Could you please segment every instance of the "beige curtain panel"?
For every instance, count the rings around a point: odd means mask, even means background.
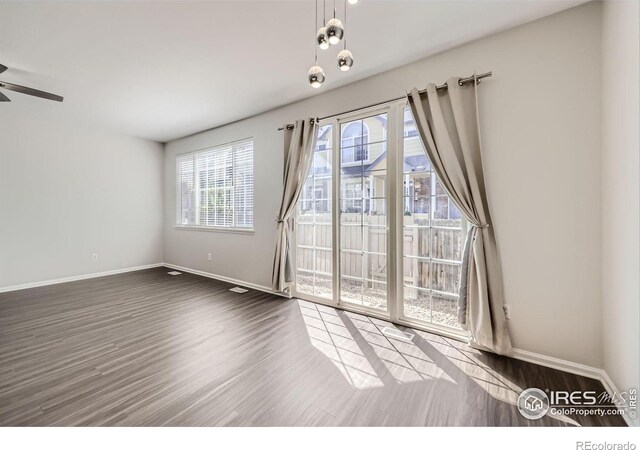
[[[407,96],[424,146],[435,171],[447,192],[471,225],[464,247],[458,318],[463,328],[469,332],[475,344],[497,353],[509,355],[512,351],[510,339],[503,310],[503,291],[501,266],[489,210],[483,170],[477,106],[477,83],[459,84],[460,77],[447,80],[447,89],[436,90],[436,84],[430,84],[422,95],[415,87]]]
[[[277,237],[272,276],[272,287],[274,291],[291,295],[291,289],[294,279],[294,274],[291,255],[291,242],[292,216],[301,193],[312,162],[314,146],[317,138],[318,126],[314,119],[297,120],[292,128],[285,127],[284,132],[285,162],[283,180],[283,192],[277,220]]]

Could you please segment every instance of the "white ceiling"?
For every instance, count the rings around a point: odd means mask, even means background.
[[[306,72],[313,62],[314,1],[236,1],[222,2],[25,2],[0,2],[0,63],[10,67],[0,79],[64,95],[65,101],[61,104],[5,91],[13,103],[0,103],[1,108],[48,117],[92,122],[114,131],[163,142],[250,116],[382,72],[479,37],[523,23],[576,5],[584,1],[389,1],[361,0],[358,5],[349,7],[347,28],[356,63],[350,72],[341,74],[335,66],[336,48],[320,52],[320,63],[327,71],[327,81],[321,89],[311,89],[306,82]],[[343,8],[344,0],[338,0],[339,17]]]

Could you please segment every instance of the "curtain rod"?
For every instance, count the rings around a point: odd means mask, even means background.
[[[392,99],[379,102],[365,106],[338,113],[323,117],[315,119],[315,121],[320,121],[338,116],[381,105],[406,98],[406,96],[403,96]],[[459,85],[461,86],[466,83],[470,82],[477,78],[479,84],[481,79],[493,76],[491,71],[490,71],[485,73],[479,74],[476,76],[471,76],[459,79]],[[278,128],[279,132],[285,129],[293,129],[293,125],[291,124],[286,125],[286,126]],[[436,86],[437,90],[447,89],[447,83],[440,85]],[[421,95],[426,92],[426,89],[418,91]]]

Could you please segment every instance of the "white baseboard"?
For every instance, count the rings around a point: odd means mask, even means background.
[[[563,371],[594,379],[600,381],[607,392],[611,396],[620,392],[615,385],[605,370],[598,368],[536,353],[519,349],[513,349],[513,358],[551,368]],[[637,419],[635,423],[628,414],[621,414],[628,426],[640,426]]]
[[[617,389],[614,383],[605,370],[602,370],[602,376],[601,381],[607,392],[611,397],[616,393],[620,393],[621,391]],[[629,427],[640,427],[640,418],[636,417],[634,420],[627,414],[623,414],[622,416],[625,421]]]
[[[29,283],[4,287],[0,287],[0,293],[26,289],[69,282],[82,280],[101,277],[118,274],[164,266],[163,263],[155,263],[146,265],[119,269],[96,273],[87,274],[62,278]]]
[[[210,278],[253,289],[288,298],[284,295],[275,292],[269,287],[229,277],[207,272],[167,263],[163,263],[164,266],[176,270],[185,272]]]
[[[514,347],[512,357],[516,359],[567,372],[594,379],[601,380],[602,378],[602,369],[578,363],[544,355],[520,349],[515,349]]]

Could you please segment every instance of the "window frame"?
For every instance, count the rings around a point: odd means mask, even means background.
[[[358,143],[356,141],[358,137],[351,137],[343,138],[342,131],[341,129],[339,133],[340,141],[340,161],[343,166],[356,166],[360,164],[371,162],[369,148],[369,139],[370,131],[368,125],[362,122],[362,129],[360,138],[362,142]],[[344,161],[344,157],[343,150],[347,150],[352,156],[351,160],[347,161]],[[350,145],[344,146],[343,143],[344,139],[349,139],[353,141]],[[356,125],[352,123],[347,126],[345,130],[349,128],[352,125]],[[357,159],[358,152],[363,159]],[[366,134],[364,133],[366,128]],[[386,141],[386,134],[385,139]]]
[[[220,232],[240,234],[255,234],[255,142],[253,136],[249,137],[232,141],[187,152],[176,154],[174,159],[176,180],[175,181],[176,192],[175,201],[175,206],[174,229],[178,230],[197,231]],[[213,190],[220,190],[231,189],[232,226],[192,224],[185,224],[179,223],[182,213],[181,201],[182,187],[179,161],[187,157],[191,157],[193,161],[193,188],[196,193],[196,209],[195,216],[200,217],[200,204],[199,200],[201,188],[199,186],[199,177],[197,163],[197,156],[206,153],[227,148],[231,148],[231,155],[232,167],[231,178],[233,181],[236,173],[235,155],[236,147],[251,143],[251,191],[253,198],[253,204],[251,205],[252,223],[250,227],[246,226],[237,226],[235,223],[236,218],[235,213],[235,196],[233,192],[235,188],[234,183],[230,186],[218,186],[213,188]]]

